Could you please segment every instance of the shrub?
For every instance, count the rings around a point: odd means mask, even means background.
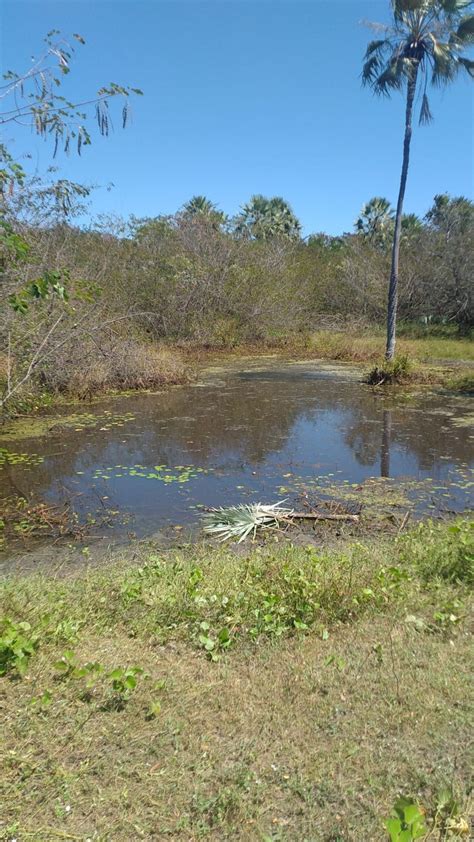
[[[366,382],[370,385],[378,385],[400,383],[408,377],[411,366],[409,359],[405,354],[394,358],[392,361],[387,361],[372,368],[369,372],[366,378]]]
[[[71,348],[63,361],[54,360],[40,369],[38,376],[42,386],[52,393],[68,393],[83,398],[109,390],[154,388],[169,384],[185,382],[189,377],[184,364],[178,355],[162,347],[131,339],[121,339],[118,343],[109,341],[99,346],[89,341],[79,342],[75,348]]]

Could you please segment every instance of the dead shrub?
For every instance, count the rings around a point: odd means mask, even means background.
[[[133,339],[121,339],[99,344],[88,340],[69,350],[60,360],[48,360],[48,364],[41,368],[37,375],[42,387],[53,393],[66,393],[85,398],[110,390],[139,389],[154,388],[186,382],[189,378],[189,372],[178,354],[161,346],[152,345]]]

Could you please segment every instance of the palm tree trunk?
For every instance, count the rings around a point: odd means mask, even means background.
[[[388,298],[387,321],[387,340],[385,356],[387,360],[392,360],[395,354],[396,326],[398,299],[398,289],[399,257],[402,215],[409,163],[410,147],[412,131],[412,117],[418,70],[418,66],[414,66],[413,75],[407,83],[407,95],[402,168],[396,214],[392,251],[391,271]]]

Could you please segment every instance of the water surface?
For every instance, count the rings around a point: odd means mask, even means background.
[[[108,525],[102,529],[115,536],[131,531],[142,537],[199,520],[201,506],[215,506],[253,501],[274,502],[286,497],[293,499],[304,490],[322,494],[336,483],[350,489],[372,477],[384,477],[387,481],[405,479],[426,484],[418,506],[443,511],[461,510],[471,504],[474,440],[470,417],[473,399],[419,388],[411,393],[385,392],[360,384],[358,374],[351,367],[261,359],[234,361],[225,366],[206,370],[198,382],[159,394],[105,399],[95,404],[63,408],[63,418],[50,418],[40,436],[32,423],[29,436],[15,439],[15,433],[0,433],[0,446],[18,454],[36,455],[28,465],[24,460],[0,466],[0,496],[23,493],[55,503],[69,502],[83,521],[107,510]]]

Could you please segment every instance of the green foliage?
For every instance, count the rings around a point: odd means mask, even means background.
[[[385,248],[387,245],[393,233],[393,219],[394,213],[389,201],[383,197],[373,197],[370,201],[365,204],[362,209],[360,215],[356,221],[355,226],[356,231],[369,239],[376,247]]]
[[[427,829],[424,818],[424,814],[418,804],[412,798],[400,797],[394,805],[394,817],[386,820],[385,825],[389,835],[391,842],[411,842],[422,837],[427,833]]]
[[[386,360],[382,363],[377,365],[369,371],[366,377],[366,382],[370,384],[379,386],[385,384],[390,384],[402,382],[409,375],[411,367],[411,363],[409,359],[406,355],[398,355],[392,360]]]
[[[110,101],[118,97],[122,100],[122,126],[126,126],[129,110],[129,98],[132,94],[141,95],[142,91],[136,88],[123,86],[113,82],[100,88],[95,97],[73,102],[60,93],[64,79],[70,72],[75,50],[73,44],[65,40],[57,29],[53,29],[44,37],[45,48],[39,57],[33,57],[33,67],[21,73],[9,69],[4,75],[3,97],[8,106],[0,114],[0,126],[13,122],[30,126],[40,137],[53,139],[55,156],[60,145],[67,153],[74,144],[79,156],[83,146],[91,145],[91,137],[87,127],[87,115],[84,110],[91,102],[95,105],[96,118],[100,134],[108,136],[111,126],[109,111]],[[21,173],[13,169],[9,159],[9,171],[0,171],[1,187],[8,180],[21,178]],[[81,35],[74,33],[73,38],[77,44],[84,45],[85,41]]]
[[[15,671],[21,675],[25,673],[30,659],[39,644],[39,639],[37,634],[33,632],[30,623],[23,621],[16,622],[8,618],[0,622],[0,675],[4,675],[10,671]]]
[[[417,535],[418,541],[414,542],[411,549],[412,555],[411,560],[416,566],[421,576],[427,581],[439,579],[451,582],[459,582],[471,586],[474,582],[474,521],[460,520],[443,530],[441,525],[430,521],[420,524],[417,528]],[[404,558],[408,551],[404,539],[401,543]]]
[[[17,264],[26,260],[30,252],[30,247],[25,238],[16,232],[11,222],[4,219],[0,218],[0,269],[4,270],[8,263]]]
[[[362,75],[363,84],[368,85],[379,95],[388,95],[395,90],[401,90],[408,81],[420,79],[423,92],[420,111],[420,123],[430,122],[432,118],[426,90],[429,79],[434,86],[451,83],[459,71],[466,71],[472,77],[472,63],[462,55],[471,40],[472,15],[463,16],[464,5],[453,5],[449,10],[443,0],[396,0],[393,5],[394,23],[392,27],[379,27],[385,37],[370,42],[365,53]]]
[[[67,289],[69,278],[69,271],[64,269],[55,271],[47,271],[39,278],[25,286],[20,292],[11,294],[8,300],[10,305],[14,311],[23,314],[27,312],[31,300],[46,300],[53,296],[62,301],[67,301],[69,296]]]
[[[289,204],[281,197],[268,198],[259,194],[252,196],[249,202],[242,207],[242,213],[236,218],[235,227],[237,234],[244,236],[248,236],[257,240],[265,240],[277,237],[282,237],[292,239],[299,239],[301,231],[301,224],[294,214]]]
[[[135,690],[137,685],[137,676],[144,675],[144,670],[140,667],[137,666],[133,667],[117,667],[107,674],[107,678],[112,682],[112,690],[118,695],[123,698],[127,698],[129,694]]]

